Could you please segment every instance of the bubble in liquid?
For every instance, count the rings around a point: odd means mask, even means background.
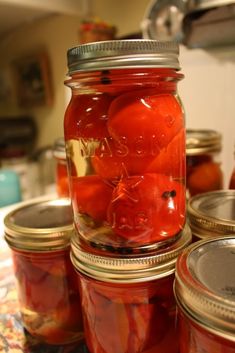
[[[175,117],[170,115],[167,115],[165,119],[166,124],[170,129],[172,127],[175,121]]]

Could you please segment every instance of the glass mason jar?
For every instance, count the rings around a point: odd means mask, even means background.
[[[229,189],[235,189],[235,145],[234,148],[234,167],[233,167],[229,182]]]
[[[224,237],[197,242],[187,248],[178,258],[176,266],[175,281],[175,295],[177,303],[177,318],[180,343],[180,353],[217,353],[221,352],[226,353],[235,353],[235,298],[234,294],[235,282],[234,268],[235,240],[235,235],[227,238]]]
[[[50,199],[51,200],[31,202],[24,206],[19,207],[7,214],[4,220],[5,230],[5,238],[12,251],[12,255],[18,295],[23,325],[30,334],[36,337],[40,340],[49,344],[66,344],[83,338],[83,331],[80,301],[78,285],[75,272],[70,259],[70,238],[74,231],[72,221],[71,202],[67,199],[62,199],[58,200]]]
[[[231,179],[230,177],[229,189],[235,189],[235,167],[232,172]]]
[[[120,256],[116,257],[102,256],[85,251],[81,246],[77,237],[72,237],[71,258],[78,275],[80,285],[83,313],[85,339],[90,353],[134,353],[138,352],[171,353],[178,353],[178,336],[175,326],[175,310],[176,306],[173,291],[174,272],[176,259],[179,254],[191,241],[190,229],[186,226],[182,232],[182,236],[174,243],[163,249],[155,251],[151,256]]]
[[[59,138],[55,141],[53,150],[55,161],[56,159],[56,173],[55,177],[56,181],[56,190],[59,197],[69,197],[69,185],[67,167],[65,144],[64,138]]]
[[[228,235],[235,234],[235,190],[220,190],[201,194],[194,196],[189,200],[188,205],[188,219],[189,225],[192,231],[193,236],[193,240],[207,239],[211,237],[227,236]]]
[[[179,73],[178,47],[176,43],[145,40],[118,40],[113,41],[85,44],[68,50],[68,63],[70,79],[65,82],[72,90],[72,97],[65,114],[64,125],[71,195],[76,227],[82,240],[106,251],[108,247],[118,251],[124,247],[137,249],[157,247],[159,242],[166,242],[175,238],[184,227],[185,221],[185,128],[183,109],[177,93],[177,82],[184,76]]]
[[[186,182],[188,197],[201,193],[214,190],[219,190],[223,188],[223,174],[221,168],[220,156],[221,148],[221,135],[217,132],[213,130],[200,130],[186,129]]]

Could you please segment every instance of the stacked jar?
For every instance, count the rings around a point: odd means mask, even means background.
[[[79,286],[74,269],[70,260],[70,243],[71,237],[74,231],[70,199],[58,199],[50,198],[43,201],[31,201],[25,204],[19,206],[7,214],[4,220],[5,230],[5,238],[11,249],[22,321],[24,328],[33,336],[45,343],[56,345],[61,345],[83,340],[83,326],[79,293]]]
[[[224,236],[225,237],[235,234],[235,190],[219,190],[217,191],[212,191],[193,196],[188,203],[188,217],[189,225],[191,229],[194,241],[203,240]]]
[[[81,286],[81,291],[83,315],[85,338],[90,353],[108,353],[123,352],[134,353],[139,352],[178,353],[179,349],[176,325],[176,306],[173,291],[175,264],[177,257],[190,242],[191,236],[189,228],[185,227],[177,241],[147,256],[106,256],[96,255],[81,247],[78,238],[73,238],[71,258],[78,275],[78,280]]]
[[[180,250],[190,242],[190,232],[186,230],[185,203],[185,132],[184,113],[177,91],[177,82],[184,77],[179,73],[178,48],[177,43],[146,40],[118,40],[86,44],[70,49],[68,55],[69,79],[65,82],[72,90],[72,97],[65,114],[64,127],[71,199],[77,233],[73,244],[72,255],[73,263],[81,279],[81,292],[83,307],[89,308],[84,314],[85,334],[91,353],[103,352],[112,352],[115,346],[119,345],[119,352],[127,352],[147,351],[151,347],[165,353],[177,351],[177,341],[174,347],[167,347],[167,337],[165,328],[156,343],[149,343],[158,327],[165,326],[164,322],[172,322],[169,315],[174,315],[174,300],[168,276],[172,276],[177,255]],[[108,341],[105,328],[111,326],[112,335]],[[110,304],[107,314],[102,315],[103,307]],[[155,330],[151,325],[152,316],[155,316],[154,322]],[[161,315],[164,306],[167,316]],[[159,310],[156,298],[161,302]],[[162,283],[154,282],[161,277]],[[119,318],[116,323],[116,311]],[[133,327],[126,330],[121,327]],[[146,325],[141,320],[147,321]]]
[[[200,241],[187,248],[178,258],[176,267],[175,294],[178,308],[177,312],[178,332],[180,340],[180,353],[198,352],[213,353],[217,352],[230,353],[235,353],[235,301],[234,297],[235,279],[234,270],[235,258],[235,235],[227,237],[221,237]]]
[[[220,153],[222,148],[221,143],[221,135],[217,131],[204,129],[197,130],[191,129],[187,129],[186,134],[186,181],[188,197],[196,195],[200,193],[206,192],[214,190],[219,190],[223,188],[223,174],[221,168]]]
[[[234,165],[230,176],[229,183],[229,189],[235,189],[235,165]],[[234,147],[234,162],[235,160],[235,145]]]

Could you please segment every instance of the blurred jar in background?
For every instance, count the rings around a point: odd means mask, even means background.
[[[30,198],[31,196],[31,192],[29,180],[29,172],[30,160],[28,155],[26,155],[25,151],[19,148],[12,148],[1,152],[1,166],[2,168],[14,171],[19,177],[20,185],[20,189],[22,200],[26,200]]]
[[[187,129],[186,132],[186,182],[188,197],[201,193],[209,191],[218,190],[223,188],[223,174],[221,169],[220,154],[222,148],[221,143],[221,135],[217,132],[213,130],[199,129],[201,130]]]
[[[53,152],[56,163],[56,173],[55,177],[56,185],[56,190],[59,197],[69,197],[69,185],[67,169],[66,153],[65,148],[65,143],[64,138],[59,138],[55,141],[54,145]]]
[[[53,153],[53,146],[49,145],[40,148],[35,152],[33,157],[38,167],[38,181],[39,195],[54,194],[55,192],[55,163],[56,165],[55,159]]]
[[[234,148],[234,165],[230,179],[229,184],[229,189],[235,189],[235,145]]]
[[[190,227],[192,231],[194,241],[222,236],[227,236],[235,233],[235,190],[218,190],[216,191],[212,191],[196,195],[190,198],[188,202],[188,219]]]
[[[116,32],[116,28],[112,25],[98,19],[91,19],[81,23],[79,30],[79,42],[82,44],[93,42],[109,40],[113,40],[115,37]]]
[[[235,167],[232,173],[231,179],[230,180],[229,189],[235,189]]]
[[[0,169],[0,207],[4,207],[18,202],[22,201],[22,196],[21,192],[20,179],[18,174],[13,170],[4,169]]]
[[[77,277],[70,260],[70,238],[74,231],[70,199],[49,199],[45,201],[31,202],[24,206],[20,206],[7,214],[4,220],[5,232],[5,238],[12,251],[12,255],[18,295],[22,320],[23,325],[30,334],[43,342],[50,344],[65,344],[80,340],[83,336],[83,326]]]

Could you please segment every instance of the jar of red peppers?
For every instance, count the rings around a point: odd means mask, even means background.
[[[180,344],[180,353],[217,353],[221,352],[226,353],[235,353],[235,274],[234,270],[235,266],[235,236],[226,238],[220,238],[201,241],[196,243],[184,250],[177,260],[176,269],[175,294],[178,306],[178,325]]]
[[[156,248],[162,243],[175,240],[185,225],[185,130],[184,115],[180,100],[177,94],[177,82],[184,76],[179,73],[178,47],[176,43],[147,40],[117,40],[115,41],[99,42],[81,45],[68,51],[68,65],[70,78],[65,82],[72,90],[72,97],[65,114],[64,128],[70,183],[70,189],[76,226],[82,241],[101,250],[118,252],[128,248],[138,251]]]
[[[205,193],[194,196],[189,200],[188,205],[188,219],[191,230],[192,230],[193,238],[195,240],[207,239],[213,237],[227,236],[228,235],[235,234],[235,190],[219,190]]]
[[[191,233],[187,225],[179,238],[175,243],[158,250],[151,254],[138,256],[129,255],[112,257],[87,252],[81,245],[77,237],[72,237],[71,258],[78,275],[80,283],[81,297],[83,310],[84,328],[85,339],[90,353],[134,353],[138,352],[171,353],[178,353],[178,337],[175,325],[175,302],[173,291],[174,272],[176,259],[179,254],[191,241]]]
[[[186,134],[186,181],[188,196],[193,196],[197,194],[209,191],[223,189],[223,174],[221,168],[220,154],[222,146],[221,145],[221,135],[217,131],[204,129],[197,130],[191,129],[187,129]]]
[[[229,189],[235,189],[235,163],[234,164],[234,167],[233,167],[229,182]],[[234,147],[234,162],[235,162],[235,146]]]
[[[64,138],[59,138],[55,141],[53,150],[54,154],[54,157],[56,161],[56,190],[59,197],[69,197],[69,185],[67,167],[65,144]]]
[[[49,344],[65,344],[82,339],[83,333],[80,300],[78,286],[74,269],[70,260],[70,238],[74,231],[72,220],[71,206],[69,199],[62,199],[58,200],[50,199],[51,200],[30,202],[11,211],[4,219],[5,229],[5,238],[12,251],[12,255],[18,295],[23,325],[30,334],[36,337],[40,340]]]

